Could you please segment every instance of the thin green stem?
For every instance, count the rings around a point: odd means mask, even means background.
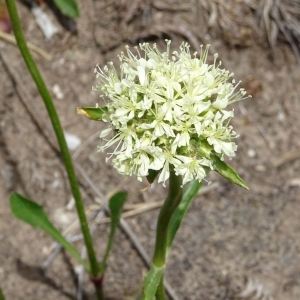
[[[74,168],[64,135],[59,119],[50,94],[36,65],[29,51],[24,37],[22,31],[17,11],[16,5],[14,0],[6,0],[7,7],[9,12],[13,30],[16,38],[17,44],[20,50],[24,60],[43,100],[52,123],[53,128],[55,132],[65,166],[68,175],[69,181],[74,199],[75,199],[76,207],[85,243],[86,246],[91,267],[91,272],[94,277],[98,275],[99,268],[90,233],[79,188],[77,179],[75,173]]]
[[[96,287],[96,292],[97,300],[104,300],[103,289],[102,291],[102,286],[97,288]]]
[[[104,300],[103,289],[103,281],[104,277],[105,276],[101,275],[97,277],[92,277],[90,278],[91,280],[94,285],[96,293],[97,299],[98,300]]]
[[[164,283],[164,278],[163,280],[164,275],[163,274],[160,280],[160,282],[157,289],[156,295],[155,295],[157,300],[167,300],[167,297],[165,292]]]
[[[157,267],[163,267],[166,261],[166,257],[168,236],[168,227],[173,213],[182,200],[183,191],[182,186],[182,176],[176,176],[174,170],[170,170],[169,188],[168,195],[160,211],[158,218],[156,233],[156,241],[154,254],[152,263]]]
[[[105,253],[102,261],[100,265],[100,274],[103,274],[105,270],[107,262],[108,257],[111,250],[114,239],[116,228],[112,226],[111,229],[109,236],[108,242],[107,244]]]

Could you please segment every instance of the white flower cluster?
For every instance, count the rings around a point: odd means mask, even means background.
[[[216,64],[217,54],[212,65],[206,63],[209,46],[204,51],[201,45],[200,58],[197,58],[198,53],[190,54],[188,43],[183,43],[180,48],[180,52],[173,52],[170,58],[170,41],[167,41],[167,51],[161,54],[154,43],[153,47],[146,43],[139,45],[140,50],[136,47],[136,55],[127,47],[127,56],[122,52],[119,57],[121,74],[118,76],[112,62],[102,70],[98,65],[95,69],[96,76],[102,80],[93,90],[101,90],[109,99],[106,106],[108,110],[102,120],[110,124],[109,128],[102,131],[100,137],[105,139],[112,131],[115,135],[103,146],[98,148],[102,151],[112,146],[116,145],[109,158],[114,157],[113,164],[119,173],[129,175],[135,174],[140,181],[143,176],[148,176],[149,169],[156,170],[161,170],[158,181],[165,183],[170,174],[170,167],[174,168],[176,175],[183,175],[183,184],[194,179],[202,181],[206,175],[205,168],[213,169],[213,165],[209,158],[202,155],[200,150],[202,144],[208,145],[214,153],[222,158],[224,154],[230,158],[234,156],[238,146],[231,140],[237,136],[229,124],[230,119],[233,115],[233,110],[229,111],[224,110],[227,105],[242,99],[246,92],[242,89],[235,92],[236,85],[234,81],[228,82],[233,75],[226,70],[220,68],[221,63]]]

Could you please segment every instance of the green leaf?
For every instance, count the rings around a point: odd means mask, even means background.
[[[1,288],[0,289],[0,300],[5,300],[5,298]]]
[[[213,161],[213,165],[215,171],[232,182],[243,188],[247,190],[249,190],[249,189],[247,185],[243,180],[237,173],[236,171],[223,161],[216,155],[211,154],[211,157]]]
[[[190,182],[190,183],[183,193],[182,201],[181,202],[174,212],[172,216],[169,224],[168,233],[167,250],[167,254],[169,253],[172,243],[177,232],[183,220],[190,205],[192,201],[197,195],[199,191],[202,186],[202,183],[200,183],[196,180],[194,180]]]
[[[144,279],[144,283],[143,290],[142,300],[153,300],[153,299],[155,295],[162,276],[164,271],[164,267],[157,267],[153,265],[152,265],[150,270]]]
[[[120,219],[123,206],[125,202],[127,197],[127,193],[125,192],[118,192],[110,198],[109,203],[109,207],[111,214],[111,226],[112,228],[116,228],[119,224]]]
[[[87,117],[92,120],[97,121],[102,121],[103,115],[108,112],[108,111],[107,107],[103,106],[105,107],[77,107],[77,114],[86,116]]]
[[[45,212],[41,206],[34,202],[25,198],[17,193],[13,193],[10,198],[10,204],[12,212],[17,218],[27,223],[36,228],[40,229],[44,231],[60,244],[83,265],[88,272],[90,271],[89,265],[83,260],[78,252],[61,234],[53,225],[49,220]]]
[[[61,12],[63,14],[68,17],[72,18],[76,18],[80,16],[79,10],[77,4],[75,0],[54,0],[54,2]]]

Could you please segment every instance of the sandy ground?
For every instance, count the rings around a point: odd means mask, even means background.
[[[300,160],[296,154],[293,160],[276,161],[283,155],[300,148],[299,129],[300,102],[299,67],[290,46],[280,43],[275,49],[273,61],[269,49],[256,44],[254,35],[246,47],[232,48],[224,37],[211,35],[203,39],[195,12],[166,11],[144,6],[136,8],[136,14],[130,13],[130,5],[124,1],[80,1],[81,15],[77,22],[78,34],[72,35],[61,27],[59,34],[47,42],[27,8],[18,5],[26,38],[52,55],[50,62],[37,54],[33,54],[51,92],[65,131],[85,141],[105,127],[102,123],[90,121],[76,114],[76,106],[91,106],[102,101],[90,88],[95,82],[93,71],[95,64],[114,60],[125,45],[147,40],[163,47],[165,37],[172,38],[174,49],[185,38],[177,32],[155,33],[158,25],[186,26],[200,43],[210,43],[214,51],[218,52],[225,67],[233,71],[254,98],[235,105],[235,116],[231,123],[240,135],[237,156],[231,163],[248,184],[251,191],[245,191],[215,174],[209,176],[213,186],[208,193],[195,199],[177,236],[168,263],[166,278],[180,299],[189,300],[235,300],[251,280],[253,290],[264,292],[260,299],[300,300],[300,221],[299,214]],[[53,222],[63,231],[77,218],[74,209],[65,208],[71,199],[70,192],[64,169],[56,152],[57,146],[42,102],[16,47],[0,41],[0,265],[0,283],[8,300],[39,299],[76,299],[76,278],[77,262],[61,252],[46,270],[41,267],[50,255],[52,242],[46,235],[15,219],[10,212],[9,196],[12,191],[17,191],[43,205]],[[120,230],[117,234],[104,283],[105,293],[110,300],[135,299],[142,286],[142,276],[148,269],[126,235]],[[90,141],[76,159],[76,164],[80,165],[102,193],[107,194],[124,181],[110,165],[105,163],[105,155],[95,151],[99,141],[97,137]],[[150,256],[153,250],[157,209],[126,219]],[[134,177],[122,186],[129,191],[129,204],[162,200],[167,190],[159,185],[144,193],[139,192],[147,183],[138,183]],[[96,225],[93,235],[99,257],[103,254],[108,232],[108,225]],[[79,173],[85,205],[89,208],[99,198]],[[86,275],[84,283],[84,299],[93,299],[93,289]],[[60,98],[53,90],[56,84],[64,95]],[[81,251],[83,244],[79,241],[74,244]],[[52,16],[57,27],[57,20]]]

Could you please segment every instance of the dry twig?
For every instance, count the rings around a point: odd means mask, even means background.
[[[39,47],[29,42],[27,42],[27,45],[29,49],[37,53],[43,57],[48,60],[51,60],[52,58],[52,56],[48,53]],[[0,38],[14,45],[17,45],[16,40],[14,36],[15,35],[10,34],[0,31]]]
[[[300,149],[299,149],[285,153],[279,157],[277,158],[272,161],[272,166],[276,168],[286,163],[297,159],[300,158]]]
[[[290,0],[264,0],[259,3],[256,10],[257,14],[260,19],[261,27],[265,27],[267,34],[269,43],[273,50],[277,42],[280,32],[291,46],[295,54],[299,64],[300,64],[300,4],[298,1]]]

